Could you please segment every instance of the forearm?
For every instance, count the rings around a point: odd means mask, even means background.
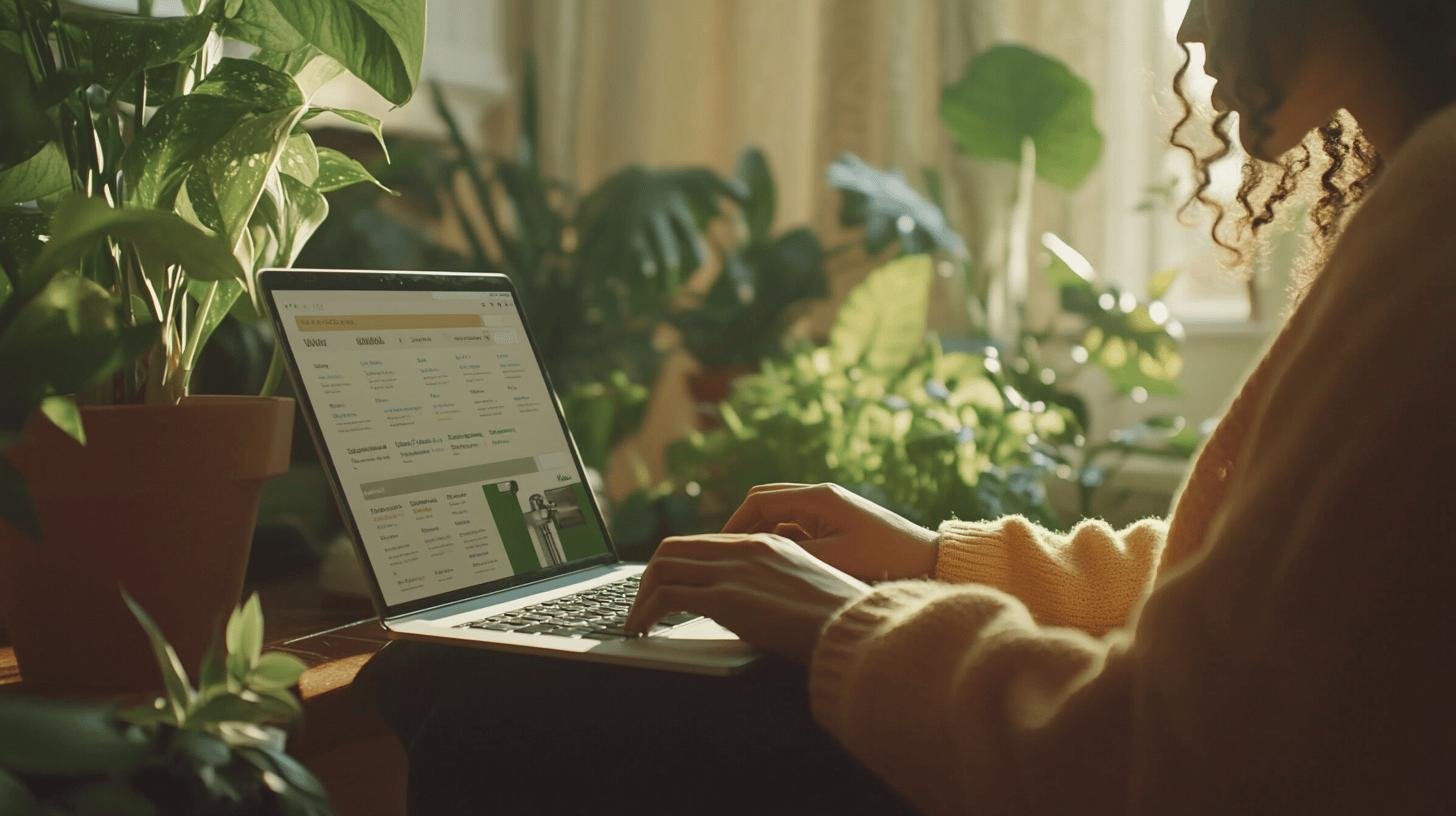
[[[983,584],[1004,591],[1024,603],[1039,624],[1069,626],[1097,635],[1126,624],[1132,610],[1151,591],[1166,537],[1166,526],[1161,520],[1145,519],[1118,532],[1102,521],[1085,521],[1065,535],[1050,532],[1017,515],[991,522],[973,523],[952,521],[941,524],[934,578],[943,582]]]
[[[1125,715],[1127,707],[1105,701],[1125,690],[1106,645],[1074,630],[1040,630],[1020,603],[993,588],[904,581],[884,586],[844,611],[826,629],[811,665],[811,693],[815,716],[848,750],[919,808],[928,813],[1122,812],[1126,793],[1126,723],[1107,726],[1104,714]],[[1058,779],[1051,785],[1033,779],[1053,770]]]

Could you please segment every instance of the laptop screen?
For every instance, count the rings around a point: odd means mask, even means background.
[[[609,546],[511,292],[442,291],[273,290],[274,307],[343,494],[385,604],[392,607],[608,554]]]

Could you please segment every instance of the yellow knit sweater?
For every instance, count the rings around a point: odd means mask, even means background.
[[[1456,596],[1451,587],[1456,562],[1456,108],[1428,121],[1393,158],[1381,183],[1351,223],[1322,275],[1244,385],[1193,466],[1168,525],[1150,520],[1118,532],[1094,521],[1057,535],[1019,518],[942,525],[936,580],[884,584],[841,611],[824,629],[809,676],[815,715],[848,749],[922,810],[935,813],[1456,813]]]

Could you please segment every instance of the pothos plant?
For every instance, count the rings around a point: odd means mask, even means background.
[[[196,686],[152,618],[128,595],[124,599],[147,634],[164,683],[165,694],[148,704],[131,707],[15,699],[0,700],[0,812],[75,814],[240,814],[258,813],[329,814],[326,793],[316,777],[284,751],[284,727],[301,716],[301,704],[291,691],[306,667],[299,659],[283,652],[262,652],[263,621],[257,595],[233,611],[220,642],[214,641],[200,667]]]
[[[85,441],[77,403],[175,403],[186,395],[201,350],[225,316],[254,321],[261,311],[255,273],[265,266],[289,266],[328,213],[327,192],[374,179],[360,164],[342,153],[315,146],[304,125],[321,114],[341,117],[379,134],[379,120],[362,112],[321,107],[311,101],[320,87],[347,70],[395,105],[408,101],[418,80],[424,42],[425,0],[183,0],[185,16],[153,17],[150,0],[139,0],[136,14],[95,10],[51,0],[0,0],[0,80],[5,90],[0,124],[0,393],[0,445],[11,439],[36,408],[76,439]],[[0,511],[14,523],[33,529],[23,488],[0,456]],[[282,371],[276,353],[265,392],[275,389]]]

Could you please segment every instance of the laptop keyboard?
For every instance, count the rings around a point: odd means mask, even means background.
[[[583,591],[457,625],[457,628],[470,628],[599,640],[615,640],[631,636],[624,627],[639,585],[640,576],[634,575],[619,581],[591,588]],[[651,636],[700,618],[692,613],[675,613],[664,618],[646,634]]]

